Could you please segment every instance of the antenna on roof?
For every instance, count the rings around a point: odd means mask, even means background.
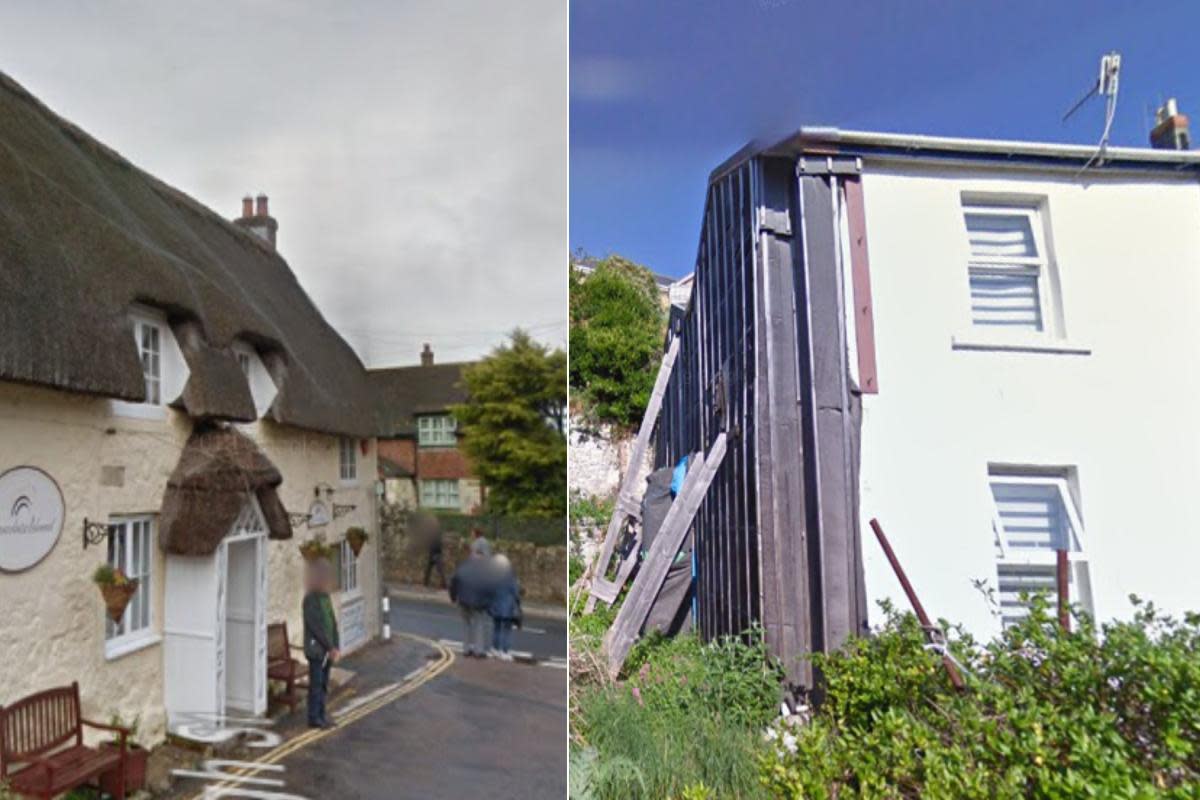
[[[1062,118],[1064,122],[1077,112],[1093,95],[1105,97],[1105,122],[1096,153],[1089,160],[1080,171],[1081,173],[1095,163],[1099,165],[1103,163],[1115,114],[1119,89],[1119,76],[1122,56],[1117,52],[1113,51],[1101,57],[1098,78],[1083,97],[1074,104]]]

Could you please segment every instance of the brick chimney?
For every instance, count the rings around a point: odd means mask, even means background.
[[[1150,134],[1150,143],[1153,148],[1157,149],[1190,150],[1189,120],[1187,116],[1178,111],[1176,98],[1170,98],[1156,113],[1155,125]]]
[[[242,215],[233,221],[255,234],[268,243],[273,251],[276,246],[276,238],[278,223],[268,212],[268,197],[264,194],[259,194],[256,199],[248,195],[242,198]]]
[[[434,355],[429,343],[425,343],[420,357],[422,366],[432,366],[434,363]]]

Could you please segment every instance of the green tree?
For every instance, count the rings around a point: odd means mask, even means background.
[[[567,399],[567,358],[564,351],[539,344],[520,328],[511,333],[510,342],[493,350],[487,357],[463,370],[469,401],[452,408],[463,437],[462,443],[477,475],[486,487],[489,511],[517,515],[566,515],[566,462],[565,411]]]
[[[574,399],[580,400],[590,417],[626,428],[639,424],[652,390],[662,352],[665,318],[656,284],[649,270],[618,255],[612,255],[596,263],[594,270],[585,276],[571,267],[569,283],[570,325],[570,381]]]

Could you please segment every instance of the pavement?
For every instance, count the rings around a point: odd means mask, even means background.
[[[388,595],[394,599],[412,600],[439,604],[454,607],[445,588],[437,588],[411,584],[387,584],[386,589]],[[531,602],[523,600],[522,607],[525,615],[545,619],[557,619],[565,622],[569,616],[565,600],[557,604]]]
[[[199,756],[197,768],[177,776],[171,798],[268,797],[278,800],[389,800],[485,797],[501,800],[535,800],[567,796],[567,688],[565,620],[527,616],[525,629],[515,632],[514,651],[522,652],[523,661],[461,659],[462,622],[457,609],[436,599],[392,595],[391,613],[393,641],[369,646],[341,664],[355,676],[329,705],[337,727],[327,731],[306,729],[303,708],[266,723],[272,739],[269,747],[252,748],[242,745],[209,757],[235,761],[232,765],[209,762],[208,776]],[[216,768],[234,778],[211,774]]]

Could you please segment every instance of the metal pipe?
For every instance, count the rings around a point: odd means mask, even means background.
[[[872,518],[869,523],[876,536],[906,595],[920,623],[927,634],[933,627],[929,617],[919,600],[910,582],[881,527],[877,519]],[[943,654],[942,659],[949,678],[956,690],[965,690],[965,684],[959,671],[948,654]]]

